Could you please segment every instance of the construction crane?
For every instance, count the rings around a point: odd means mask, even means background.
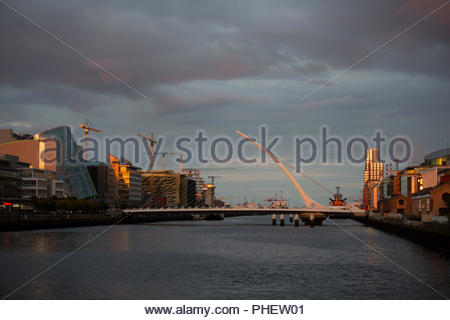
[[[183,162],[182,158],[182,154],[180,151],[180,156],[177,160],[179,161],[179,173],[182,174],[183,174],[183,171],[182,160]]]
[[[153,170],[154,162],[155,159],[154,148],[157,143],[157,140],[154,139],[154,133],[152,132],[150,136],[145,136],[141,134],[137,134],[137,136],[141,137],[141,138],[150,142],[150,163],[148,168],[148,172],[149,171]]]
[[[156,154],[160,154],[161,155],[162,163],[162,170],[165,170],[165,156],[168,155],[174,155],[174,153],[172,152],[160,152]]]
[[[213,186],[214,184],[214,182],[216,178],[224,178],[221,176],[208,176],[208,178],[210,178],[212,182]]]
[[[84,134],[85,138],[84,145],[84,157],[87,162],[88,159],[88,139],[89,133],[90,131],[97,132],[102,132],[99,130],[89,126],[89,123],[88,118],[86,118],[85,123],[81,124],[80,127],[80,128],[84,129]]]

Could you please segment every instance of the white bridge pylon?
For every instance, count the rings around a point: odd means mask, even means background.
[[[255,145],[269,155],[274,162],[279,166],[288,177],[295,187],[302,199],[304,203],[306,208],[317,209],[329,209],[329,208],[313,200],[309,196],[303,189],[292,175],[281,162],[277,157],[270,152],[264,148],[253,139],[250,138],[238,130],[236,130],[236,133]]]

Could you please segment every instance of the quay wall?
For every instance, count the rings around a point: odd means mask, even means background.
[[[127,216],[120,211],[109,213],[78,213],[66,214],[34,213],[25,213],[19,212],[4,214],[0,214],[0,231],[29,230],[36,229],[63,228],[102,225],[111,225],[119,222],[120,224],[135,223],[147,223],[163,221],[192,220],[192,215],[184,213],[172,213],[136,214],[131,214]]]
[[[378,216],[366,216],[364,217],[354,217],[353,219],[371,227],[394,234],[398,235],[421,244],[426,245],[445,252],[450,253],[450,223],[439,223],[429,222],[413,221],[405,219],[393,218]]]
[[[0,231],[23,230],[55,228],[76,227],[83,226],[106,225],[113,224],[120,220],[123,216],[122,212],[106,213],[75,213],[69,214],[31,213],[14,212],[16,213],[0,214]]]

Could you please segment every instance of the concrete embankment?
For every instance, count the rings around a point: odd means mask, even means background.
[[[88,226],[103,225],[111,225],[120,221],[121,224],[134,223],[148,223],[162,221],[193,220],[191,214],[181,213],[169,213],[141,214],[132,214],[127,216],[123,213],[118,211],[109,213],[83,213],[61,214],[33,213],[22,213],[0,214],[0,231],[25,230],[39,229],[56,228],[62,228]]]
[[[425,222],[377,216],[368,216],[364,217],[354,217],[353,219],[360,222],[383,231],[395,234],[425,245],[450,253],[450,224],[434,223]]]
[[[125,219],[124,219],[123,223],[147,223],[167,221],[173,221],[190,220],[194,219],[191,213],[181,212],[157,212],[150,214],[139,214],[135,213],[131,214]]]
[[[77,227],[82,226],[105,225],[113,224],[120,220],[123,216],[122,212],[104,213],[83,213],[61,214],[39,213],[31,213],[15,212],[17,213],[3,214],[0,215],[0,231],[21,230],[52,228]]]

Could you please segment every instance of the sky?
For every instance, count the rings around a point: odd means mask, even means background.
[[[291,163],[295,162],[295,138],[318,137],[322,126],[327,126],[330,134],[346,141],[355,136],[371,138],[378,129],[388,138],[405,136],[414,148],[411,163],[419,163],[424,154],[447,146],[449,142],[450,91],[450,3],[442,0],[325,0],[303,1],[275,0],[217,1],[213,0],[117,1],[0,0],[0,128],[12,128],[16,131],[34,133],[60,125],[70,125],[77,139],[83,135],[79,126],[86,117],[101,131],[96,137],[129,137],[152,132],[165,139],[161,151],[176,152],[175,141],[180,137],[195,138],[200,130],[211,140],[218,137],[227,137],[237,143],[240,138],[235,132],[236,128],[257,139],[261,126],[266,126],[271,137],[279,137],[280,141],[271,152]],[[282,190],[292,205],[303,205],[294,188],[279,168],[271,162],[246,164],[237,161],[235,151],[232,160],[225,164],[201,164],[195,159],[185,166],[202,168],[205,176],[220,175],[216,181],[218,197],[232,198],[234,203],[244,201],[244,197],[261,202]],[[363,165],[347,162],[322,164],[320,159],[303,167],[303,171],[329,189],[339,185],[346,196],[359,199],[362,186]],[[297,174],[298,181],[315,200],[326,204],[329,194]],[[167,156],[166,168],[179,168],[174,156]],[[245,154],[259,156],[255,146],[247,145]],[[440,10],[423,19],[441,5]],[[162,166],[159,158],[155,168]],[[147,163],[136,163],[144,168]]]

